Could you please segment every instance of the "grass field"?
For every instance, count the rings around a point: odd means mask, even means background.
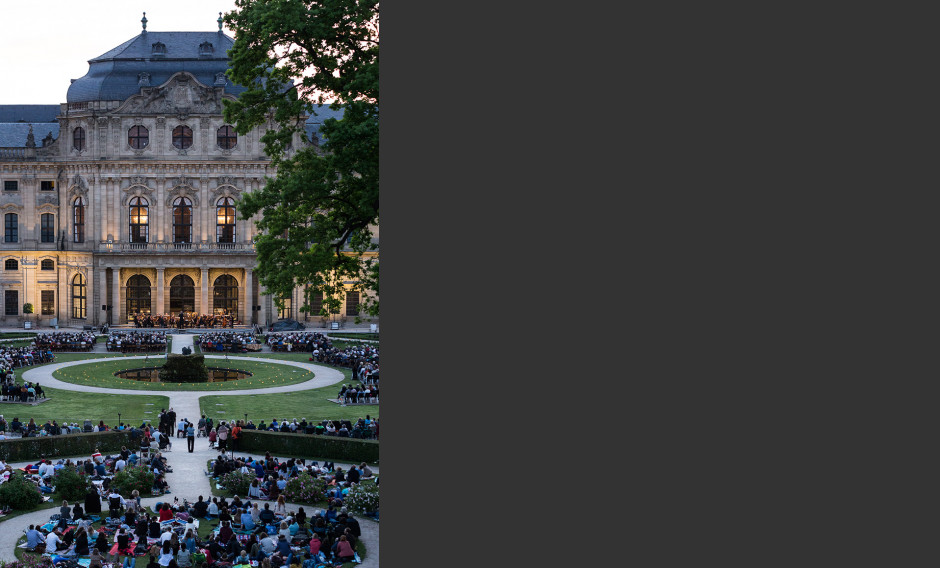
[[[237,390],[264,388],[307,381],[314,378],[314,373],[292,366],[250,361],[231,361],[227,362],[223,359],[207,359],[206,364],[210,367],[230,368],[250,372],[252,376],[241,380],[212,383],[152,383],[120,378],[113,375],[117,372],[137,368],[162,366],[166,361],[165,356],[151,357],[146,361],[141,359],[108,361],[73,366],[56,371],[52,374],[56,379],[66,382],[88,386],[148,391],[206,391]]]
[[[133,396],[75,392],[49,388],[44,388],[46,395],[50,400],[34,406],[30,405],[6,404],[0,405],[0,411],[8,421],[15,416],[25,421],[33,417],[38,424],[50,420],[57,420],[60,424],[64,421],[81,423],[85,419],[90,419],[96,424],[103,419],[107,425],[117,425],[119,411],[123,422],[138,425],[144,420],[157,417],[160,409],[168,407],[169,396],[143,394],[139,396]]]

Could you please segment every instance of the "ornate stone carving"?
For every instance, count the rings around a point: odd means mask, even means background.
[[[137,112],[149,114],[168,114],[173,115],[199,113],[214,114],[221,114],[222,108],[221,100],[223,95],[223,87],[210,87],[202,84],[194,76],[187,72],[179,72],[174,75],[165,83],[156,87],[142,87],[139,95],[131,96],[116,112]]]
[[[130,184],[131,185],[142,185],[146,186],[146,179],[140,175],[136,175],[129,178]]]
[[[58,195],[54,191],[49,193],[39,194],[37,197],[37,204],[41,210],[45,206],[50,206],[54,208],[58,206]]]
[[[167,197],[165,201],[165,206],[170,207],[175,199],[179,197],[188,197],[192,202],[194,207],[199,207],[199,200],[198,193],[191,187],[187,185],[178,185],[167,191]]]
[[[152,203],[153,197],[153,190],[145,186],[139,185],[132,185],[129,187],[124,189],[124,195],[122,199],[122,206],[126,206],[133,197],[147,197],[148,203]]]

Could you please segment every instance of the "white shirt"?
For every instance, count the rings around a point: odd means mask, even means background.
[[[124,459],[120,459],[115,462],[114,468],[115,472],[120,471],[126,467],[127,463]]]
[[[61,541],[60,537],[54,532],[48,534],[46,538],[46,544],[48,552],[53,552],[57,550],[58,546]]]
[[[168,530],[161,535],[160,539],[160,543],[161,545],[165,542],[171,540],[172,536],[173,536],[173,532]]]

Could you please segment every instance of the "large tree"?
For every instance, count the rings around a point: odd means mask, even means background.
[[[260,140],[277,173],[261,190],[244,194],[239,207],[244,220],[261,213],[258,225],[261,232],[256,241],[259,280],[278,303],[298,286],[307,287],[301,311],[309,311],[314,292],[323,293],[322,315],[339,313],[346,282],[354,282],[353,289],[362,292],[362,309],[371,315],[378,315],[378,244],[373,232],[379,221],[379,2],[350,0],[236,0],[236,10],[225,15],[224,20],[235,33],[229,78],[246,89],[235,102],[225,101],[224,116],[241,135],[262,124],[269,129]],[[333,110],[343,109],[342,119],[325,119],[319,131],[322,142],[307,139],[303,117],[315,113],[317,104],[329,104]],[[304,144],[291,143],[299,135]]]

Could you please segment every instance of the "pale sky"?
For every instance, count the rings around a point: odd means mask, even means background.
[[[141,17],[146,12],[148,31],[217,31],[219,12],[226,13],[235,9],[235,0],[97,0],[91,1],[63,0],[3,0],[0,21],[0,104],[56,104],[65,102],[70,80],[85,76],[89,67],[87,62],[141,33]],[[223,26],[224,34],[234,38],[232,31]]]

